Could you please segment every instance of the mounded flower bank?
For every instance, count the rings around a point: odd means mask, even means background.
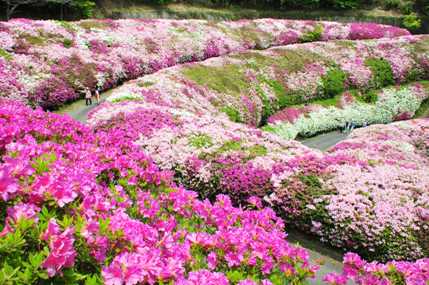
[[[29,109],[20,103],[1,101],[0,106],[0,187],[2,215],[0,220],[3,226],[0,237],[2,276],[10,282],[30,284],[47,281],[64,283],[107,284],[236,284],[244,285],[303,284],[314,274],[316,267],[309,265],[308,252],[286,243],[283,222],[270,208],[261,208],[261,201],[255,197],[248,199],[247,208],[235,208],[227,196],[218,195],[214,203],[198,200],[196,193],[177,186],[172,181],[172,173],[160,170],[140,147],[132,144],[119,129],[94,134],[91,129],[66,117]],[[312,213],[314,231],[338,241],[348,233],[340,228],[345,225],[353,237],[359,230],[362,235],[383,229],[383,222],[388,220],[393,229],[379,242],[404,248],[403,242],[390,244],[405,224],[414,222],[413,229],[421,235],[420,242],[427,238],[427,193],[418,194],[415,189],[428,189],[413,174],[424,175],[428,169],[423,160],[419,165],[413,163],[425,157],[427,162],[429,120],[417,120],[382,126],[376,126],[356,131],[351,139],[338,145],[325,156],[323,174],[332,168],[330,186],[341,185],[343,190],[319,198],[314,207],[308,206],[303,210]],[[339,285],[353,279],[357,284],[405,284],[420,285],[429,280],[429,258],[410,262],[368,263],[355,254],[349,253],[344,256],[344,272],[340,274],[329,273],[325,278],[326,284]],[[294,181],[292,166],[299,167],[299,163],[289,164],[292,181],[302,185],[309,181],[317,186],[317,177],[308,175],[322,169],[320,160],[313,158],[305,162],[307,172]],[[371,156],[366,166],[364,161],[346,166],[332,162],[342,157],[365,156]],[[369,182],[368,192],[359,191],[350,181]],[[318,215],[327,218],[331,228],[316,222]],[[399,166],[391,160],[391,156],[402,159]],[[286,188],[289,193],[301,188]],[[374,143],[366,145],[369,136]],[[296,197],[304,197],[301,190]],[[352,154],[346,154],[351,145]],[[359,180],[346,180],[353,176]],[[384,186],[393,187],[391,192]],[[358,213],[363,219],[356,219]]]
[[[146,76],[118,88],[108,100],[113,103],[125,100],[141,100],[198,114],[209,113],[215,116],[224,112],[232,121],[245,123],[255,126],[263,124],[283,108],[316,100],[331,99],[347,90],[354,89],[357,97],[370,97],[372,91],[392,84],[428,78],[429,74],[429,36],[407,36],[390,39],[355,41],[339,41],[298,44],[273,48],[262,51],[248,51],[211,59],[198,63],[186,64],[163,70],[152,75]],[[387,115],[381,114],[385,118],[382,122],[388,121]],[[413,112],[406,107],[405,111]],[[416,99],[418,104],[421,99]]]
[[[323,153],[286,138],[308,135],[342,127],[346,121],[361,125],[410,119],[429,91],[426,81],[409,82],[428,78],[429,37],[409,36],[406,30],[372,24],[343,24],[320,22],[269,20],[228,22],[182,21],[91,20],[72,23],[20,20],[0,24],[0,96],[9,98],[0,101],[0,283],[27,284],[95,284],[264,285],[307,284],[318,268],[309,262],[309,252],[286,242],[285,222],[318,236],[331,245],[350,250],[376,262],[369,263],[353,252],[344,255],[344,272],[326,274],[325,284],[344,285],[350,280],[360,285],[393,284],[426,285],[429,279],[429,119],[411,120],[355,130],[349,138]],[[77,90],[83,86],[108,88],[122,81],[180,63],[222,55],[234,51],[231,55],[158,71],[120,87],[90,115],[89,127],[67,117],[31,109],[23,103],[52,108],[78,97]],[[321,40],[382,38],[389,39],[308,43],[255,51],[249,49]],[[385,87],[395,83],[407,83],[397,87]],[[264,129],[255,128],[269,122]]]
[[[308,263],[308,254],[304,249],[291,246],[285,239],[284,224],[271,209],[261,209],[257,199],[250,200],[254,205],[246,209],[233,207],[228,196],[219,195],[214,203],[198,200],[196,193],[175,185],[172,181],[170,172],[161,171],[142,150],[112,133],[94,135],[89,128],[66,117],[33,110],[18,103],[0,100],[0,195],[2,208],[0,242],[2,277],[13,283],[32,284],[47,280],[69,284],[86,280],[87,284],[203,284],[300,284],[313,275],[315,268]]]
[[[391,87],[387,87],[381,90],[367,92],[347,91],[330,99],[315,101],[310,104],[304,104],[288,107],[276,113],[268,118],[268,125],[264,127],[264,130],[272,132],[286,139],[293,139],[299,136],[306,137],[333,130],[341,129],[350,124],[360,127],[374,124],[387,123],[398,120],[404,120],[411,119],[416,113],[423,102],[429,98],[429,85],[428,81],[423,81],[401,86]]]
[[[360,138],[368,143],[343,142],[326,154],[310,149],[295,141],[290,141],[251,126],[263,121],[264,111],[281,109],[281,102],[310,102],[314,99],[334,96],[358,101],[350,107],[333,111],[338,117],[333,126],[317,121],[322,131],[342,127],[349,118],[341,120],[341,112],[359,113],[358,119],[351,117],[350,122],[360,120],[365,123],[383,123],[411,117],[427,95],[427,82],[414,83],[400,87],[389,87],[377,92],[370,89],[394,83],[427,76],[428,36],[409,36],[401,38],[347,42],[308,43],[274,48],[264,51],[245,52],[171,68],[141,78],[119,88],[98,108],[90,116],[90,122],[98,133],[119,133],[124,138],[148,151],[161,168],[175,171],[177,181],[199,193],[201,197],[213,198],[220,193],[228,194],[236,203],[245,203],[248,198],[254,195],[264,199],[287,221],[302,229],[316,234],[324,241],[338,247],[353,249],[367,258],[379,260],[402,259],[414,259],[426,256],[429,250],[425,237],[428,233],[426,212],[428,206],[427,193],[423,189],[429,188],[427,152],[420,150],[426,147],[427,121],[404,123],[411,128],[391,124],[385,137],[372,136],[370,127]],[[377,100],[375,105],[357,100],[371,96]],[[290,82],[302,76],[303,81],[293,90]],[[270,125],[265,128],[275,132],[282,124]],[[354,94],[341,94],[351,86],[355,88]],[[340,81],[333,79],[332,73],[342,74]],[[297,51],[311,56],[298,56]],[[233,119],[250,124],[234,123]],[[273,94],[269,98],[262,94]]]
[[[345,24],[330,22],[267,19],[214,22],[199,20],[87,20],[77,22],[35,21],[24,19],[18,19],[7,22],[0,22],[0,96],[16,99],[50,109],[56,108],[67,102],[75,100],[82,96],[78,91],[84,87],[108,89],[115,86],[121,82],[171,66],[181,63],[197,61],[237,51],[252,49],[264,49],[272,46],[321,40],[346,39],[366,39],[409,35],[408,31],[394,27],[375,24],[361,23]]]

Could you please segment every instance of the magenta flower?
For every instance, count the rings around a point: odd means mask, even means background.
[[[324,281],[329,284],[332,285],[345,285],[347,282],[347,278],[344,276],[334,273],[329,273],[324,277]]]
[[[13,178],[12,173],[12,169],[9,167],[1,166],[0,169],[0,197],[5,201],[9,200],[10,198],[18,192],[18,188],[19,188],[18,184],[15,178]]]
[[[217,264],[217,256],[215,252],[212,252],[208,254],[207,259],[208,266],[210,270],[214,270],[216,268]]]
[[[54,276],[59,273],[60,275],[63,268],[69,268],[74,266],[75,258],[77,254],[73,246],[74,240],[74,228],[68,228],[62,233],[58,234],[54,234],[51,232],[49,244],[50,252],[48,256],[42,264],[42,267],[46,269],[50,277]]]
[[[9,208],[8,207],[7,214],[8,212],[8,217],[12,219],[15,223],[21,219],[31,219],[35,221],[36,223],[38,220],[38,216],[37,216],[40,210],[40,208],[33,204],[21,203],[19,203],[14,206]]]

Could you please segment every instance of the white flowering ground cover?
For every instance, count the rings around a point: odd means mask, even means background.
[[[298,136],[305,137],[314,135],[320,133],[344,128],[348,124],[353,123],[355,127],[360,127],[374,124],[387,123],[397,120],[411,119],[424,101],[429,97],[429,85],[426,81],[399,87],[389,87],[370,94],[365,98],[359,94],[347,92],[330,101],[326,100],[319,103],[315,102],[311,104],[288,107],[276,113],[268,119],[269,124],[263,129],[277,134],[282,137],[288,139],[293,139]],[[329,105],[322,105],[327,102]]]

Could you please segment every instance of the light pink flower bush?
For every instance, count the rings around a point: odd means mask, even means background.
[[[197,61],[233,52],[256,48],[263,49],[271,46],[291,44],[304,40],[308,34],[316,30],[320,32],[315,39],[327,40],[340,39],[395,37],[410,34],[406,30],[389,26],[362,23],[346,24],[327,22],[264,19],[254,20],[226,21],[217,23],[200,20],[88,20],[76,22],[34,21],[23,18],[0,23],[0,96],[19,99],[41,105],[46,108],[55,108],[66,102],[74,100],[80,96],[79,91],[84,85],[93,89],[97,86],[106,89],[116,85],[122,81],[132,79],[179,63]]]
[[[318,198],[306,207],[312,206],[309,211],[310,217],[319,217],[313,220],[324,223],[324,227],[317,229],[316,233],[333,244],[344,245],[365,251],[367,255],[384,256],[388,259],[415,258],[427,256],[427,237],[429,233],[427,214],[429,207],[429,178],[427,174],[429,170],[429,160],[428,156],[429,142],[429,119],[401,122],[388,125],[376,125],[362,129],[355,130],[352,134],[350,139],[338,144],[329,151],[328,156],[349,156],[361,161],[362,165],[332,165],[328,167],[329,176],[324,179],[323,185],[332,192]]]

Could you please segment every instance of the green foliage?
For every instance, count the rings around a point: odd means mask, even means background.
[[[241,143],[240,141],[232,140],[226,142],[216,151],[219,153],[224,153],[230,151],[234,151],[239,150],[242,148]]]
[[[249,155],[251,158],[255,158],[261,156],[265,156],[268,152],[266,147],[262,145],[253,145],[248,149],[249,153]]]
[[[101,29],[99,30],[106,29],[109,27],[109,24],[105,22],[92,20],[85,20],[80,22],[79,21],[79,26],[87,30],[96,29]]]
[[[301,175],[297,178],[308,187],[312,189],[316,189],[317,190],[321,189],[322,185],[320,181],[318,176],[314,175]]]
[[[234,122],[241,123],[243,122],[240,112],[234,108],[229,106],[226,106],[221,109],[222,112],[226,113],[230,120]]]
[[[74,25],[72,22],[69,22],[61,20],[60,21],[56,21],[59,25],[68,31],[72,33],[76,31],[75,23]]]
[[[312,42],[320,40],[322,36],[323,32],[323,26],[321,25],[316,25],[313,30],[306,33],[300,38],[300,41],[304,43],[305,42]]]
[[[189,142],[191,146],[198,148],[203,148],[212,146],[213,144],[212,138],[209,135],[205,134],[197,134],[189,138]]]
[[[70,39],[64,39],[63,44],[63,45],[65,48],[69,48],[73,45],[73,41]]]
[[[311,103],[312,104],[320,105],[326,107],[334,106],[338,106],[339,102],[341,98],[341,94],[339,94],[335,96],[334,97],[322,99],[316,100],[312,100]]]
[[[404,25],[404,27],[412,31],[418,30],[421,26],[421,20],[416,13],[410,13],[404,17],[402,24]]]
[[[261,125],[264,125],[269,117],[270,116],[275,112],[275,111],[268,96],[266,95],[260,86],[256,86],[256,90],[258,94],[261,98],[263,106],[262,107],[261,121]]]
[[[284,7],[303,8],[319,8],[321,1],[319,0],[282,0],[281,2]]]
[[[338,68],[334,68],[330,70],[322,77],[323,89],[325,97],[332,97],[338,94],[343,92],[345,88],[345,82],[347,77],[345,73],[345,72]]]
[[[357,97],[358,101],[366,103],[373,104],[378,100],[378,94],[375,90],[371,90],[362,94],[357,95]]]
[[[354,9],[358,7],[360,3],[360,1],[358,0],[331,0],[332,4],[333,8],[340,9]]]
[[[38,46],[46,44],[45,43],[45,39],[43,37],[31,35],[26,33],[22,33],[21,35],[20,33],[20,38],[24,39],[26,42],[32,45]]]
[[[147,81],[141,82],[141,81],[136,84],[140,87],[146,87],[146,88],[151,86],[155,84],[154,83],[149,81]]]
[[[71,6],[80,12],[83,16],[88,18],[93,16],[94,8],[95,10],[96,5],[95,1],[89,0],[74,0],[71,2]]]
[[[4,50],[5,49],[0,48],[0,57],[2,57],[7,60],[10,61],[8,60],[12,60],[12,58],[13,58],[11,54]]]
[[[393,75],[392,67],[388,61],[382,58],[370,58],[365,61],[365,65],[369,67],[371,69],[372,73],[372,82],[373,88],[381,88],[388,85],[392,85],[395,83]]]
[[[206,87],[220,93],[225,93],[234,95],[239,96],[240,94],[248,89],[248,80],[240,69],[240,67],[231,63],[230,65],[225,65],[221,67],[212,67],[200,65],[190,66],[186,68],[182,71],[184,76],[200,85],[206,86]]]
[[[429,98],[428,98],[424,100],[417,111],[416,112],[414,118],[429,118]]]
[[[58,159],[57,158],[55,154],[56,153],[52,153],[50,154],[44,154],[41,156],[34,159],[32,166],[36,172],[36,174],[40,175],[49,171],[49,166]]]
[[[142,101],[143,99],[143,98],[135,94],[130,93],[114,99],[110,101],[113,103],[116,103],[126,101]]]
[[[287,92],[278,98],[278,100],[279,108],[282,109],[288,106],[296,105],[302,103],[304,100],[304,92],[300,91],[291,91]]]

